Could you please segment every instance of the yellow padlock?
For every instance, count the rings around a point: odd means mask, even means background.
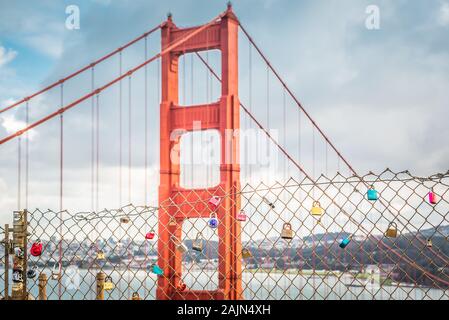
[[[293,231],[290,223],[284,223],[283,228],[281,234],[281,238],[284,239],[290,240],[293,239]]]
[[[97,260],[105,260],[105,255],[102,251],[98,251],[100,252],[97,252]]]
[[[112,278],[109,276],[108,275],[105,279],[104,286],[104,290],[109,291],[114,289],[114,285],[112,281]]]
[[[398,231],[397,228],[397,224],[394,222],[390,222],[390,223],[385,234],[386,237],[392,238],[396,238],[397,236]]]
[[[242,251],[242,255],[243,259],[245,259],[252,258],[253,256],[250,250],[246,248],[243,248]]]
[[[324,210],[322,209],[319,201],[314,201],[311,210],[311,214],[314,216],[321,216],[323,214]]]

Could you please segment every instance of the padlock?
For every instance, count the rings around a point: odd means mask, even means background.
[[[121,216],[120,221],[122,224],[126,224],[130,222],[130,221],[129,217],[125,216],[126,217],[122,217]]]
[[[216,196],[212,196],[214,197],[210,198],[209,203],[214,209],[214,210],[217,209],[221,201],[220,197]]]
[[[35,257],[42,256],[43,246],[40,240],[37,240],[37,241],[33,243],[30,249],[30,254]]]
[[[290,240],[293,239],[293,231],[290,223],[284,223],[283,228],[281,234],[281,238],[284,239]]]
[[[13,283],[12,290],[14,292],[19,292],[23,290],[23,284],[22,282],[20,283]]]
[[[174,236],[172,236],[172,240],[175,245],[176,248],[179,252],[184,253],[188,251],[188,249],[186,245],[180,240]]]
[[[177,225],[176,219],[173,217],[171,219],[170,217],[169,223],[168,225],[172,227],[176,227]]]
[[[23,259],[24,257],[24,252],[23,248],[19,247],[15,247],[14,250],[14,255],[19,259]]]
[[[322,209],[319,201],[314,201],[311,210],[311,214],[314,216],[321,216],[323,214],[324,210]]]
[[[426,247],[431,248],[433,247],[433,244],[431,239],[427,239]]]
[[[179,281],[176,288],[177,288],[178,291],[182,292],[186,290],[186,284],[181,280],[179,280]]]
[[[237,221],[243,222],[246,221],[247,217],[245,212],[246,211],[242,210],[237,214]]]
[[[97,260],[105,260],[105,255],[102,251],[98,251],[97,254]]]
[[[375,201],[379,199],[379,195],[377,191],[375,190],[374,186],[371,186],[369,190],[368,188],[367,195],[367,197],[369,201]]]
[[[23,267],[21,263],[22,262],[20,262],[17,260],[15,260],[13,266],[13,270],[18,270],[23,271]]]
[[[114,283],[112,282],[112,278],[111,276],[107,276],[105,279],[104,284],[104,290],[109,291],[114,289]]]
[[[272,203],[274,202],[272,202],[265,197],[263,197],[263,201],[269,206],[270,206],[271,209],[274,209],[275,207],[276,206]]]
[[[61,277],[61,264],[57,264],[55,263],[52,270],[52,274],[51,276],[53,280],[59,280]]]
[[[131,301],[132,300],[141,300],[140,296],[138,292],[134,292],[132,295]]]
[[[155,232],[153,231],[151,231],[147,233],[146,232],[145,239],[150,240],[154,239],[155,235]]]
[[[158,265],[154,264],[152,264],[151,267],[151,271],[155,274],[161,276],[163,275],[163,271]]]
[[[13,220],[14,224],[23,223],[23,212],[19,211],[15,211],[13,214]]]
[[[243,248],[242,251],[242,258],[245,259],[252,258],[253,256],[250,250],[246,248]]]
[[[34,266],[28,270],[27,271],[27,278],[34,279],[36,276],[37,272],[37,268]]]
[[[208,223],[209,227],[214,229],[218,227],[218,223],[219,223],[215,212],[211,212],[210,217],[208,221]]]
[[[201,232],[198,232],[198,233],[195,240],[193,241],[192,246],[192,250],[200,252],[203,250],[203,241]]]
[[[351,241],[352,239],[352,235],[348,236],[347,238],[345,238],[340,242],[339,247],[343,249],[345,249]]]
[[[396,238],[397,236],[397,224],[394,222],[390,222],[390,223],[385,234],[386,237],[392,238]]]
[[[12,277],[12,281],[15,283],[22,283],[24,282],[23,275],[22,271],[20,270],[13,270]]]
[[[430,204],[437,204],[437,199],[435,193],[432,191],[431,190],[428,194],[428,200]]]

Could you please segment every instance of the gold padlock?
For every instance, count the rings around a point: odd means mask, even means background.
[[[98,251],[100,252],[97,252],[97,260],[105,260],[105,255],[102,251]]]
[[[323,214],[324,210],[322,209],[319,201],[314,201],[311,210],[311,214],[314,216],[321,216]]]
[[[176,219],[173,217],[171,217],[169,221],[169,224],[168,225],[172,227],[176,227],[177,225]]]
[[[284,223],[283,228],[281,233],[281,237],[282,239],[286,239],[290,240],[293,239],[293,231],[290,223]]]
[[[198,232],[198,233],[195,240],[193,241],[192,246],[192,250],[200,252],[203,250],[203,241],[201,232]]]
[[[388,227],[386,233],[385,231],[385,236],[391,238],[396,238],[397,236],[398,231],[397,228],[397,224],[394,222],[390,222],[389,226]]]
[[[132,300],[142,300],[138,292],[134,292],[132,295],[131,301]]]
[[[123,224],[128,224],[130,221],[129,217],[125,216],[125,217],[120,218],[120,222]]]
[[[108,275],[105,279],[104,286],[104,290],[109,291],[114,289],[114,285],[112,281],[112,278],[109,276]]]
[[[243,248],[242,251],[242,258],[245,259],[252,258],[253,256],[250,250],[246,248]]]

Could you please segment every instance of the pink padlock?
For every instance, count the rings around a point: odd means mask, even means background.
[[[437,202],[436,196],[431,190],[428,194],[429,203],[432,204],[436,204]]]
[[[246,221],[247,217],[244,211],[242,209],[237,215],[237,220],[242,222]]]
[[[209,200],[209,204],[211,204],[214,208],[214,209],[218,208],[219,204],[220,204],[221,200],[218,196],[214,196]]]

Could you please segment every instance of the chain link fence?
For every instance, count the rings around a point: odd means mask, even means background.
[[[242,209],[235,218],[241,225],[242,252],[233,252],[242,262],[242,299],[369,299],[425,299],[440,300],[449,298],[449,193],[449,172],[425,178],[416,177],[407,172],[396,173],[387,170],[377,175],[371,173],[363,177],[337,175],[332,178],[321,176],[316,181],[292,179],[271,185],[245,185],[239,193]],[[27,286],[34,297],[38,296],[38,274],[45,272],[49,277],[47,288],[48,299],[96,299],[96,275],[101,271],[106,273],[105,300],[131,299],[136,292],[142,299],[156,299],[157,280],[165,272],[158,267],[157,245],[158,240],[158,208],[129,205],[117,210],[105,210],[98,212],[73,213],[36,210],[28,213],[29,227],[29,248],[39,239],[43,245],[42,255],[36,257],[29,255],[28,270],[36,270],[36,276],[27,279]],[[214,212],[228,195],[217,199],[198,197],[203,209],[212,215],[207,219],[185,219],[182,224],[181,238],[169,237],[174,243],[173,249],[182,252],[182,278],[173,290],[216,290],[219,282],[219,270],[218,229],[213,227]],[[199,207],[194,203],[171,198],[162,208],[178,215]]]

